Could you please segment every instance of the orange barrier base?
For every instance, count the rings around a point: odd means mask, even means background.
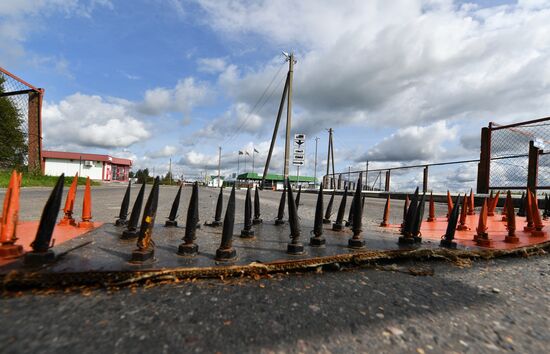
[[[544,224],[543,232],[539,233],[526,232],[522,229],[527,223],[525,217],[520,217],[516,216],[516,230],[515,235],[518,239],[508,239],[509,242],[505,242],[508,232],[506,228],[507,223],[502,221],[500,215],[496,215],[487,219],[488,234],[490,242],[479,244],[473,238],[477,235],[475,230],[478,224],[479,215],[468,215],[466,219],[466,225],[471,229],[467,230],[456,230],[454,242],[465,247],[475,247],[492,249],[507,250],[544,243],[550,240],[548,233],[544,231],[548,229],[549,221],[543,221]],[[447,222],[446,218],[439,218],[432,222],[423,221],[421,229],[421,235],[423,240],[435,241],[439,242],[446,231],[447,226]],[[400,225],[389,226],[399,232]]]
[[[92,228],[80,228],[69,225],[56,225],[53,233],[52,240],[57,245],[89,232],[101,226],[104,223],[94,222]],[[39,223],[39,221],[25,221],[17,223],[17,238],[16,245],[22,245],[24,252],[32,251],[31,245],[36,235]],[[0,258],[0,266],[4,265],[13,261],[13,259],[4,259]]]

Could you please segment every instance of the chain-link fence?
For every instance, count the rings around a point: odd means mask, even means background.
[[[494,123],[490,123],[489,128],[490,156],[489,179],[489,185],[491,189],[500,189],[509,188],[514,189],[526,187],[529,173],[529,145],[532,140],[538,147],[550,146],[550,118],[544,118],[535,120],[506,125],[499,125]],[[550,169],[550,157],[544,153],[540,153],[538,161],[537,186],[540,188],[546,188],[550,187],[550,178],[547,176]]]
[[[43,90],[33,86],[4,69],[0,67],[0,123],[2,138],[2,146],[0,152],[0,168],[11,168],[20,165],[26,165],[32,170],[40,170],[41,164],[41,109]]]

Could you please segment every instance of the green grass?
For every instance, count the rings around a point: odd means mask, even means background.
[[[27,173],[23,172],[22,187],[35,187],[40,186],[49,187],[53,187],[57,181],[58,177],[54,176],[46,176],[35,174]],[[0,188],[4,188],[8,187],[9,182],[11,175],[11,171],[0,170]],[[64,183],[67,187],[71,184],[74,177],[72,176],[68,177],[66,176]],[[86,181],[86,177],[78,177],[78,185],[85,185]],[[100,185],[100,183],[94,181],[90,181],[92,185]]]

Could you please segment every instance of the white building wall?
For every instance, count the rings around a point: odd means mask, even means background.
[[[66,177],[74,176],[77,172],[82,177],[89,177],[93,180],[102,180],[103,162],[91,161],[94,166],[85,166],[85,160],[80,165],[80,160],[55,159],[45,158],[45,175],[58,176],[64,173]]]

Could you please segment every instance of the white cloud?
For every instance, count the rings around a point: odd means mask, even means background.
[[[206,82],[196,82],[193,77],[188,77],[178,81],[174,88],[167,88],[159,87],[148,90],[145,93],[143,102],[138,105],[138,110],[146,114],[152,115],[156,115],[173,112],[179,112],[188,115],[194,107],[205,102],[210,98],[211,92]]]
[[[376,144],[363,155],[359,157],[356,161],[413,161],[417,160],[424,161],[435,161],[446,152],[444,144],[455,139],[458,131],[457,127],[448,127],[445,122],[437,122],[428,126],[415,126],[398,129],[395,133]]]
[[[80,146],[105,148],[126,147],[150,136],[144,123],[135,118],[128,110],[125,105],[115,102],[110,102],[99,96],[91,96],[77,93],[67,97],[56,104],[46,102],[43,108],[44,130],[44,141],[46,145],[76,144]]]
[[[169,157],[173,156],[177,153],[178,149],[176,146],[170,145],[165,145],[164,147],[160,149],[147,154],[148,158],[158,158]]]
[[[227,65],[227,64],[224,58],[201,58],[197,60],[198,66],[198,70],[203,72],[210,73],[219,73],[224,71]]]

